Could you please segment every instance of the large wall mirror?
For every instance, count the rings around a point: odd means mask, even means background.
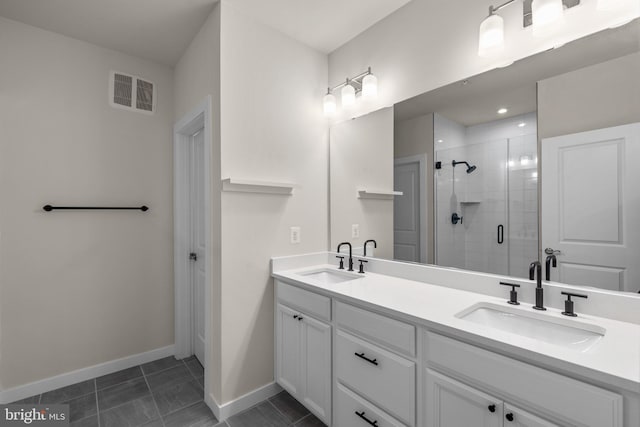
[[[369,256],[429,264],[526,278],[532,261],[556,257],[557,267],[549,259],[551,280],[633,293],[640,292],[640,136],[640,19],[620,27],[604,31],[498,69],[437,89],[361,117],[332,125],[330,135],[331,247],[349,240],[360,255],[366,239],[375,239],[378,247],[368,246]]]

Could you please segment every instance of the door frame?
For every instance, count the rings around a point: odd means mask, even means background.
[[[419,171],[420,189],[419,194],[420,224],[420,236],[419,240],[420,244],[420,263],[426,263],[428,258],[427,249],[428,232],[427,225],[426,196],[427,183],[426,176],[427,153],[404,157],[394,158],[394,174],[396,166],[398,166],[413,163],[418,163],[419,167]]]
[[[212,148],[212,101],[210,95],[203,102],[177,122],[174,126],[174,191],[174,280],[175,302],[175,357],[182,358],[193,355],[193,329],[191,264],[188,255],[191,250],[190,244],[189,163],[189,142],[192,135],[203,127],[204,137],[204,166],[205,252],[204,256],[205,262],[205,327],[204,370],[208,369],[208,362],[210,358],[211,334],[212,262],[212,240],[211,236],[212,226],[211,162]],[[205,380],[205,396],[208,395],[208,382]]]

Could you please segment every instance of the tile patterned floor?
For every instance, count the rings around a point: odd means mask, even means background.
[[[195,357],[180,360],[168,357],[152,362],[27,398],[15,403],[64,403],[70,405],[71,427],[283,427],[287,426],[306,427],[321,427],[325,425],[285,391],[223,422],[218,421],[203,401],[204,370]]]

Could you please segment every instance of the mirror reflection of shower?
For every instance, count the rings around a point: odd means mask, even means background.
[[[526,278],[529,261],[537,258],[538,219],[537,192],[537,154],[536,113],[532,112],[480,123],[457,121],[436,113],[434,117],[434,157],[436,168],[434,176],[435,198],[435,263],[440,265]]]
[[[459,161],[453,160],[452,163],[453,167],[455,168],[456,165],[461,164],[465,164],[467,167],[466,173],[469,174],[476,170],[476,166],[475,165],[471,165],[466,161]]]

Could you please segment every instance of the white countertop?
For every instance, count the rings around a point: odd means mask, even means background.
[[[300,274],[324,268],[339,271],[336,266],[323,264],[294,269],[273,272],[274,277],[347,302],[353,302],[390,312],[420,325],[533,362],[542,366],[578,375],[640,394],[640,325],[578,313],[579,317],[570,318],[561,314],[561,310],[550,308],[541,314],[567,322],[586,323],[604,328],[607,333],[594,345],[585,352],[539,341],[459,318],[455,315],[477,303],[491,303],[525,312],[533,312],[531,305],[523,302],[520,306],[508,305],[505,300],[497,297],[378,274],[368,272],[355,279],[335,284],[326,284]]]

